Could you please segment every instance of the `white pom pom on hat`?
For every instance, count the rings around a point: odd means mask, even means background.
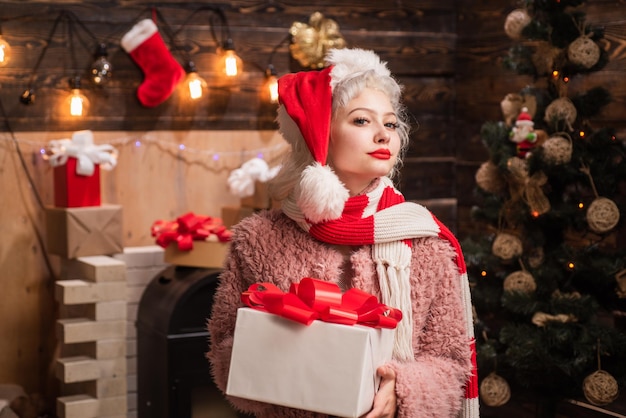
[[[331,73],[331,89],[333,92],[337,85],[371,70],[376,77],[389,77],[392,75],[384,62],[372,51],[355,48],[356,49],[334,49],[330,50],[326,57],[326,64],[333,67]]]
[[[296,203],[308,221],[315,223],[336,219],[341,216],[346,201],[349,197],[349,192],[330,167],[326,166],[329,146],[332,100],[332,93],[336,86],[368,71],[373,71],[376,76],[391,76],[386,66],[374,52],[360,49],[334,49],[329,52],[326,59],[328,66],[320,71],[306,71],[284,75],[278,80],[280,105],[278,111],[279,132],[291,143],[305,142],[314,160],[302,173],[297,193]]]

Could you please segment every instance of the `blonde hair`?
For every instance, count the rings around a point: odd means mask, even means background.
[[[338,82],[333,82],[331,125],[339,109],[345,108],[349,102],[360,94],[364,89],[369,88],[380,90],[388,96],[397,118],[398,126],[397,130],[401,143],[400,151],[395,165],[387,176],[393,179],[398,173],[403,163],[403,159],[409,144],[410,127],[406,110],[401,101],[402,87],[392,76],[373,69],[369,69],[351,74]],[[278,201],[284,200],[299,184],[300,177],[304,169],[315,162],[295,122],[286,115],[286,111],[282,105],[278,109],[278,119],[281,123],[280,129],[285,139],[291,146],[291,150],[285,155],[280,172],[276,176],[269,184],[269,190],[272,198]]]

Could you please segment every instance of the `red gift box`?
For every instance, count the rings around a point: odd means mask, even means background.
[[[74,132],[71,139],[63,139],[50,141],[49,147],[50,155],[46,158],[54,168],[54,202],[56,207],[88,207],[101,205],[100,186],[100,169],[113,169],[117,161],[117,151],[109,144],[95,145],[92,132],[88,130]]]
[[[93,174],[89,176],[77,174],[76,169],[77,159],[73,157],[69,157],[66,163],[62,165],[54,167],[53,177],[54,179],[54,203],[56,207],[77,207],[100,206],[101,202],[100,175],[99,165],[95,165]]]

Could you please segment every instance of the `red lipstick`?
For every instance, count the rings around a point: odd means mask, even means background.
[[[391,158],[391,154],[390,150],[386,149],[379,149],[370,153],[369,154],[369,155],[375,158],[383,160],[388,160]]]

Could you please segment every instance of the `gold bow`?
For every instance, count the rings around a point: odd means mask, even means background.
[[[341,34],[337,23],[332,19],[327,19],[319,12],[315,12],[310,17],[308,24],[300,22],[294,22],[291,27],[289,32],[292,36],[292,43],[290,46],[291,55],[304,67],[315,69],[319,69],[324,67],[324,58],[329,50],[334,48],[339,49],[346,47],[346,43]]]
[[[531,176],[529,175],[527,162],[517,157],[513,157],[508,160],[507,165],[511,174],[511,181],[509,182],[511,199],[514,202],[521,199],[527,203],[532,213],[538,216],[549,211],[551,206],[541,187],[547,183],[547,176],[541,171],[536,172]]]

